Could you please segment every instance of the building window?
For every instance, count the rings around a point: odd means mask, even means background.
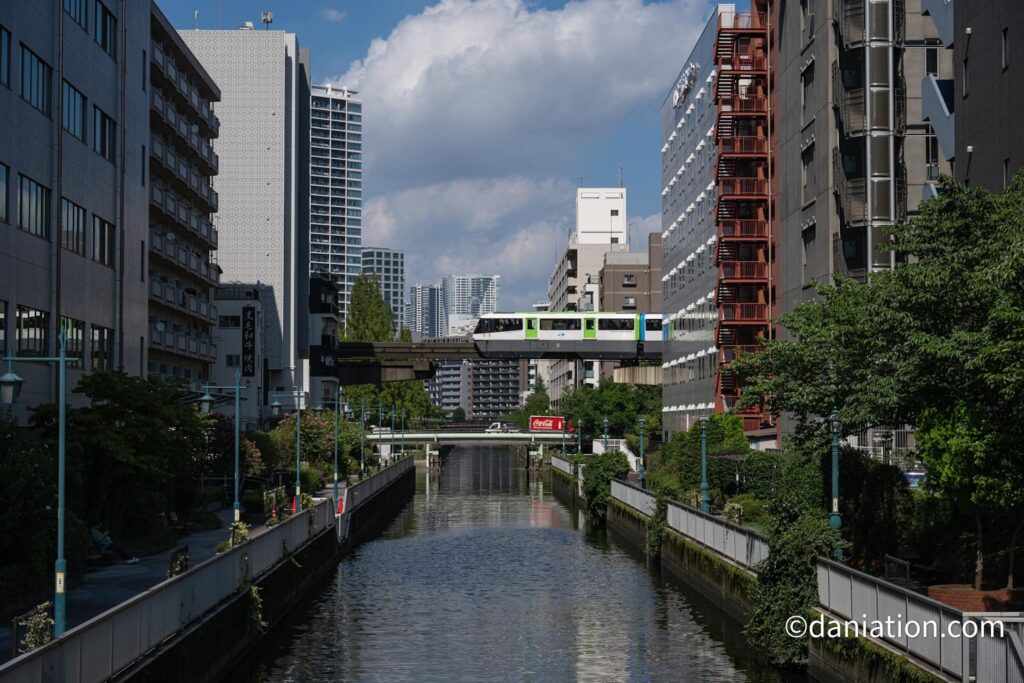
[[[240,328],[241,324],[241,317],[236,315],[235,316],[221,315],[218,319],[218,327],[225,329],[229,329]]]
[[[1010,162],[1009,158],[1005,158],[1002,163],[1002,186],[1004,190],[1009,186],[1011,178],[1010,173]]]
[[[23,306],[17,306],[17,329],[16,340],[17,348],[16,355],[30,357],[43,357],[48,356],[48,320],[49,316],[47,312]]]
[[[233,368],[240,367],[240,355],[232,354],[226,354],[226,367]]]
[[[624,309],[636,309],[636,297],[632,296],[624,297],[623,306]]]
[[[1003,27],[1001,34],[1001,65],[1004,70],[1009,67],[1009,58],[1008,27]]]
[[[84,354],[84,345],[85,323],[71,318],[62,317],[61,322],[62,329],[66,336],[66,343],[65,347],[68,367],[81,368]]]
[[[64,10],[73,20],[83,28],[87,30],[87,8],[88,0],[64,0],[63,4]]]
[[[613,216],[619,216],[619,210],[617,209],[611,209],[610,211],[610,215]]]
[[[112,369],[112,349],[113,335],[112,330],[96,325],[91,325],[91,371],[108,371]]]
[[[25,231],[45,239],[50,239],[50,189],[38,183],[23,175],[19,175],[19,214],[18,227]]]
[[[805,124],[812,115],[809,111],[812,109],[811,104],[813,95],[812,90],[814,82],[814,64],[812,63],[801,73],[801,100],[802,120]]]
[[[116,38],[117,20],[100,0],[96,0],[95,5],[94,28],[94,37],[96,41],[105,52],[111,57],[116,58]]]
[[[51,84],[52,72],[51,67],[23,44],[21,50],[21,71],[20,94],[23,99],[38,110],[48,116],[51,112]]]
[[[10,55],[11,33],[0,25],[0,84],[10,87]]]
[[[964,58],[962,62],[962,76],[961,80],[962,90],[962,97],[967,97],[969,90],[969,76],[968,59]]]
[[[115,139],[116,123],[98,107],[94,106],[93,131],[93,149],[105,159],[113,163],[115,159],[115,154],[116,148]]]
[[[622,287],[636,287],[637,283],[636,276],[637,275],[629,273],[631,274],[625,274],[624,273]]]
[[[85,249],[87,214],[84,208],[62,197],[61,204],[61,218],[62,222],[61,241],[63,248],[83,256],[85,255]]]
[[[8,221],[7,203],[8,197],[8,180],[9,168],[4,164],[0,164],[0,221]]]
[[[65,130],[81,141],[85,143],[86,117],[86,99],[82,93],[66,81],[63,81],[63,126]]]
[[[801,172],[803,195],[803,203],[807,203],[817,195],[816,181],[814,159],[814,145],[811,145],[801,152]]]
[[[926,48],[926,74],[937,75],[938,73],[938,68],[937,64],[938,52],[938,48]]]
[[[809,268],[810,260],[810,252],[816,236],[816,227],[813,225],[801,231],[801,285],[805,287],[811,285]]]
[[[103,265],[111,266],[113,262],[115,243],[115,238],[114,225],[94,215],[93,219],[92,242],[92,260]]]

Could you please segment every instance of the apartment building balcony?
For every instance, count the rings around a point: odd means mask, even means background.
[[[734,324],[746,324],[765,325],[768,318],[768,308],[766,304],[758,303],[723,303],[718,305],[718,317],[719,323]]]
[[[724,177],[717,180],[719,199],[750,199],[754,200],[767,198],[768,190],[768,179],[753,177]]]
[[[201,362],[211,363],[217,361],[217,345],[208,337],[197,337],[185,332],[168,329],[168,323],[150,324],[149,347]]]
[[[749,283],[768,283],[768,264],[762,261],[742,261],[724,260],[719,265],[719,281],[736,284]]]
[[[719,219],[719,239],[723,241],[766,241],[769,233],[767,220],[754,219]]]
[[[864,87],[846,89],[841,70],[837,61],[832,62],[832,74],[833,106],[837,112],[841,127],[847,137],[856,137],[864,135],[866,131],[865,114]]]
[[[212,138],[219,137],[219,121],[213,112],[209,102],[199,95],[199,91],[183,69],[178,68],[173,58],[159,43],[153,43],[150,63],[157,68],[151,70],[153,83],[163,87],[181,104],[188,107],[196,120],[200,123],[206,136]]]
[[[833,0],[833,21],[839,30],[840,37],[845,47],[849,48],[863,45],[865,29],[865,0]]]
[[[842,156],[838,148],[833,150],[833,173],[834,179],[833,190],[836,195],[841,213],[847,225],[859,225],[865,222],[867,215],[866,183],[864,178],[848,178],[842,162]]]
[[[954,89],[953,79],[939,79],[933,74],[927,74],[922,81],[921,85],[922,99],[921,103],[923,119],[929,122],[945,159],[950,160],[955,156]]]
[[[717,139],[719,157],[759,157],[768,154],[768,142],[767,137],[751,136],[730,136]]]
[[[150,207],[160,212],[172,225],[176,225],[202,239],[210,249],[216,250],[219,238],[217,231],[204,213],[195,210],[190,203],[179,197],[173,192],[158,182],[150,181]]]
[[[188,291],[178,283],[167,280],[162,280],[155,274],[151,274],[150,279],[150,300],[165,306],[179,313],[184,313],[208,323],[215,323],[217,319],[217,307],[204,299]]]
[[[169,239],[156,230],[150,230],[150,253],[159,257],[164,264],[174,266],[183,272],[197,277],[205,281],[209,286],[216,287],[220,282],[220,269],[217,264],[209,261],[201,254],[185,245]]]

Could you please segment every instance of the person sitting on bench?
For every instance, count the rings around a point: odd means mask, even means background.
[[[100,550],[103,555],[110,553],[119,554],[126,564],[133,564],[139,562],[138,558],[133,555],[122,546],[113,542],[109,535],[109,530],[101,523],[96,523],[90,530],[90,535],[94,543]]]

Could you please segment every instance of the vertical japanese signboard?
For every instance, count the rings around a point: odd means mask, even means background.
[[[243,377],[254,377],[256,368],[255,333],[255,307],[251,306],[247,306],[242,308],[242,344],[241,365]]]

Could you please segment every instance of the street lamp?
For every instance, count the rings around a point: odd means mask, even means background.
[[[645,468],[644,441],[644,429],[645,419],[641,417],[638,419],[639,425],[639,445],[640,451],[639,476],[639,481],[641,488],[645,488]]]
[[[301,512],[301,413],[302,391],[301,385],[297,385],[291,393],[291,397],[295,400],[296,410],[296,465],[295,498],[294,508],[296,513]],[[282,406],[277,399],[271,405],[272,416],[276,417],[280,415]],[[290,394],[282,394],[286,396]]]
[[[839,511],[839,437],[841,426],[837,409],[833,408],[829,418],[829,424],[832,440],[831,446],[832,468],[832,508],[829,520],[830,526],[838,531],[841,529],[842,523]],[[842,561],[842,549],[841,540],[838,540],[835,552],[836,561]]]
[[[699,419],[701,434],[701,481],[700,485],[701,505],[701,511],[710,515],[710,509],[708,491],[707,466],[707,429],[708,419],[707,415],[702,415]]]
[[[201,412],[206,415],[210,414],[216,399],[209,393],[211,389],[216,390],[234,390],[234,423],[234,489],[233,518],[236,523],[240,521],[240,433],[240,397],[241,381],[240,370],[235,370],[235,382],[233,386],[216,386],[204,385],[204,394],[199,400]]]
[[[365,475],[365,426],[366,420],[365,401],[365,397],[361,397],[360,402],[360,480],[362,480]]]
[[[64,633],[66,625],[66,597],[65,590],[66,560],[64,556],[65,514],[66,427],[66,370],[67,364],[66,349],[67,333],[62,329],[58,336],[58,347],[59,355],[55,357],[35,357],[17,360],[26,362],[57,363],[59,370],[58,405],[58,477],[57,544],[55,565],[54,636],[59,637]],[[7,372],[0,376],[0,400],[11,410],[19,395],[24,380],[13,372],[14,357],[9,351],[6,360],[8,365]]]
[[[603,420],[604,431],[603,436],[603,448],[606,453],[608,449],[608,424],[609,422],[607,416]]]
[[[577,431],[578,429],[578,444],[577,455],[582,455],[582,445],[583,435],[584,421],[581,419],[578,424]]]

